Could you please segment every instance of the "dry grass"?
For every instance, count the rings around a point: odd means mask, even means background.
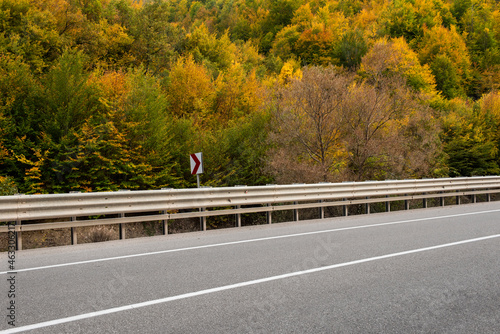
[[[59,229],[23,232],[23,249],[29,249],[69,245],[71,244],[71,230],[68,228],[64,229]],[[78,244],[101,242],[119,239],[119,225],[97,225],[99,226],[80,227],[76,228],[77,240]],[[160,222],[139,222],[125,225],[125,235],[126,239],[153,236],[163,234],[163,224]],[[168,234],[192,232],[200,230],[200,220],[196,219],[191,219],[173,220],[169,222]],[[0,233],[0,252],[7,251],[8,245],[8,233]]]
[[[88,236],[88,239],[92,242],[101,242],[108,241],[112,240],[114,232],[109,227],[105,226],[96,226],[98,227],[93,227],[91,231]]]
[[[24,232],[22,233],[23,245],[23,249],[28,249],[44,247],[49,247],[67,245],[71,244],[71,229],[54,229],[52,230],[47,230]]]
[[[0,233],[0,252],[4,252],[8,250],[8,233]]]

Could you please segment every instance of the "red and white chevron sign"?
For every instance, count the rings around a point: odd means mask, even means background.
[[[191,173],[192,175],[201,174],[203,173],[202,152],[199,153],[191,154],[190,155]]]

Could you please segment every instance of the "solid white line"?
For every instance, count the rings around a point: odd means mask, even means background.
[[[76,321],[100,316],[154,305],[219,292],[249,286],[287,278],[309,274],[359,264],[401,256],[411,254],[433,250],[449,247],[486,240],[500,237],[499,234],[465,240],[417,249],[410,250],[368,258],[337,264],[284,274],[218,287],[154,300],[112,308],[104,310],[63,318],[20,327],[1,331],[0,333],[17,333]]]
[[[16,269],[17,272],[23,272],[46,269],[85,264],[100,262],[132,258],[137,257],[154,255],[193,250],[232,245],[262,241],[272,240],[286,238],[328,233],[360,229],[386,226],[425,221],[459,217],[466,216],[499,212],[500,212],[500,208],[495,210],[491,210],[457,214],[423,218],[375,224],[341,228],[300,233],[268,237],[244,240],[206,245],[159,251],[135,254],[112,257],[74,262],[51,265],[36,267],[21,269]],[[0,275],[9,273],[5,271],[0,273]]]

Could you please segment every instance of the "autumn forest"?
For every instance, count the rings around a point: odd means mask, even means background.
[[[27,194],[194,187],[197,179],[190,174],[189,153],[203,152],[204,170],[201,181],[204,186],[260,185],[272,183],[308,183],[500,174],[500,2],[491,0],[80,0],[0,0],[0,196],[18,192]]]

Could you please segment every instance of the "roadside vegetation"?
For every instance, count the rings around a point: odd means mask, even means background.
[[[181,0],[0,0],[0,195],[98,191],[195,187],[196,179],[190,175],[189,153],[203,152],[205,172],[201,178],[204,186],[260,185],[264,184],[483,175],[500,174],[500,3],[490,0],[387,1],[383,0],[211,0],[203,1]]]

